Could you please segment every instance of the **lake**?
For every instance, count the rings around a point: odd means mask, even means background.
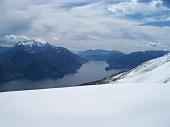
[[[105,71],[105,69],[108,65],[106,62],[102,61],[89,61],[89,62],[85,64],[78,70],[77,69],[77,73],[72,74],[68,74],[63,77],[63,78],[55,80],[51,79],[48,79],[34,82],[30,81],[12,81],[1,85],[0,87],[0,91],[4,91],[19,90],[31,89],[48,88],[64,87],[69,86],[76,86],[80,84],[92,81],[98,80],[113,74],[120,72],[120,70],[115,70]]]

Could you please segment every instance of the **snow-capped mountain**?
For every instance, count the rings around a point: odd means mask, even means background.
[[[73,73],[77,72],[75,71],[80,68],[82,64],[86,62],[86,61],[78,56],[67,49],[62,47],[57,47],[52,45],[48,43],[44,43],[35,41],[31,40],[33,41],[23,41],[19,42],[12,47],[5,48],[1,47],[2,48],[0,54],[0,83],[2,83],[13,80],[37,80],[49,78],[55,79],[63,77],[66,74]]]
[[[113,76],[111,79],[111,81],[115,81],[117,83],[127,83],[125,82],[132,83],[169,83],[170,81],[170,54],[168,54],[162,57],[159,57],[159,58],[148,61],[139,66],[138,67],[127,72],[122,73],[116,76]]]
[[[45,50],[49,48],[58,49],[60,48],[61,50],[61,47],[58,47],[54,46],[47,42],[43,42],[32,40],[28,40],[26,41],[22,41],[15,44],[14,47],[19,48],[21,48],[26,51],[31,53],[40,52],[42,51],[40,50]]]

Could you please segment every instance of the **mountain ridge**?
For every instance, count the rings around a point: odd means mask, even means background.
[[[105,69],[108,69],[106,70],[115,69],[130,69],[134,68],[143,63],[149,60],[161,57],[167,54],[168,52],[169,54],[169,51],[159,50],[149,50],[147,51],[143,51],[133,52],[129,54],[123,55],[119,57],[113,58],[107,61],[107,62],[109,65],[109,67]]]
[[[83,58],[88,60],[103,61],[107,61],[111,59],[112,58],[118,57],[126,54],[123,54],[125,53],[115,50],[109,50],[95,49],[96,50],[89,49],[91,50],[80,51],[76,54],[80,56]]]
[[[72,53],[72,52],[65,48],[61,47],[57,47],[52,45],[46,42],[43,46],[41,43],[33,41],[35,42],[27,45],[25,45],[25,42],[20,42],[13,46],[8,48],[0,54],[0,82],[4,82],[12,80],[38,80],[46,78],[60,78],[64,76],[66,74],[73,73],[77,72],[75,71],[80,68],[82,64],[86,62],[87,61]]]

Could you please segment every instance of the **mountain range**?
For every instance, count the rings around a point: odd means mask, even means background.
[[[102,50],[99,49],[95,50],[88,50],[79,52],[76,54],[83,58],[89,60],[101,61],[105,61],[107,62],[109,66],[105,68],[107,69],[105,70],[118,69],[128,69],[128,70],[133,68],[136,67],[144,62],[148,61],[149,60],[157,58],[163,56],[168,53],[169,53],[168,51],[158,50],[154,50],[142,51],[134,52],[127,54],[123,53],[119,51],[113,50]]]
[[[19,42],[13,46],[11,47],[0,47],[0,83],[1,83],[13,80],[32,80],[34,81],[47,78],[53,78],[55,79],[63,77],[65,74],[74,73],[81,67],[83,63],[87,62],[87,61],[72,53],[72,52],[65,48],[61,47],[57,47],[52,45],[48,43],[44,43],[33,41],[26,41],[24,42]]]
[[[107,70],[114,69],[127,70],[131,69],[135,67],[148,60],[163,56],[169,52],[167,51],[150,51],[136,52],[128,54],[123,53],[119,51],[111,50],[113,51],[101,50],[99,49],[82,51],[75,54],[63,47],[57,47],[46,42],[40,42],[33,40],[23,41],[17,43],[11,47],[0,47],[0,83],[3,83],[14,80],[24,80],[35,81],[45,79],[55,79],[62,78],[64,75],[74,73],[85,63],[91,60],[100,61],[106,61],[108,64],[110,66],[105,69]]]
[[[166,51],[160,50],[149,50],[147,51],[141,51],[135,52],[118,57],[114,58],[113,58],[107,61],[107,62],[109,65],[109,67],[105,69],[108,69],[106,70],[115,69],[131,69],[138,66],[139,65],[149,60],[164,56],[165,55],[170,52]]]
[[[85,59],[89,60],[98,61],[109,61],[111,59],[119,57],[124,55],[126,54],[119,51],[113,50],[106,50],[96,49],[94,50],[90,50],[80,51],[76,54],[78,55]]]

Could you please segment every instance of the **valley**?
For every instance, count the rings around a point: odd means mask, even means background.
[[[122,70],[117,69],[113,69],[109,71],[106,71],[105,69],[108,65],[106,62],[102,61],[90,61],[87,63],[83,64],[81,68],[76,71],[78,72],[71,74],[67,74],[63,77],[58,79],[45,79],[37,81],[21,80],[16,80],[5,83],[0,85],[0,92],[22,90],[42,89],[52,88],[67,87],[78,86],[78,85],[93,81],[103,79],[101,78],[107,77],[113,74],[120,72]]]

